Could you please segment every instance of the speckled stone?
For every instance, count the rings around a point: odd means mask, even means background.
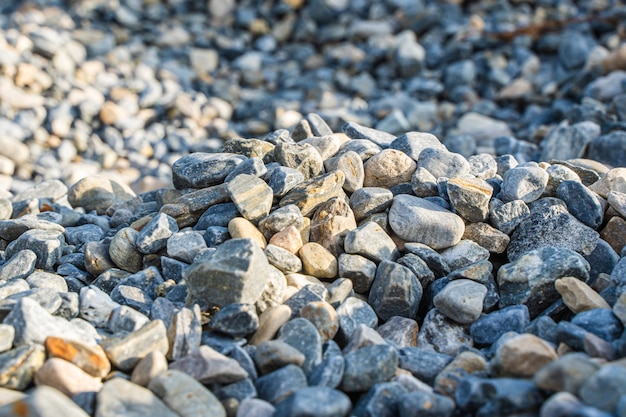
[[[356,297],[348,297],[336,310],[339,321],[339,331],[337,337],[345,343],[350,339],[357,326],[361,323],[373,328],[378,325],[378,318],[375,312],[369,304],[361,299]]]
[[[307,319],[315,326],[320,334],[323,343],[333,339],[339,328],[339,323],[338,316],[332,305],[324,301],[313,301],[304,306],[300,311],[300,317]]]
[[[493,187],[485,181],[469,177],[467,178],[452,178],[447,183],[447,191],[450,202],[454,210],[464,219],[473,223],[486,221],[489,214],[489,202],[493,193]]]
[[[498,347],[494,361],[504,374],[525,377],[532,377],[538,370],[557,359],[557,353],[555,348],[551,344],[532,334],[525,333],[510,338],[505,341]]]
[[[533,379],[536,385],[542,389],[558,392],[562,391],[577,394],[580,388],[601,366],[585,354],[580,352],[575,352],[566,354],[554,360],[543,367],[536,372]]]
[[[346,253],[353,254],[357,254],[363,256],[376,262],[380,262],[384,260],[392,260],[397,258],[399,253],[395,243],[387,233],[376,223],[370,221],[347,233],[344,240],[344,249]]]
[[[530,321],[527,305],[514,305],[497,310],[483,315],[474,322],[470,327],[470,333],[475,343],[481,345],[490,345],[497,341],[504,333],[511,332],[522,333],[528,325]]]
[[[413,174],[417,166],[415,161],[403,152],[393,149],[384,149],[365,162],[364,167],[365,178],[363,183],[364,187],[373,187],[390,188],[395,185],[405,182],[410,182]]]
[[[378,316],[384,321],[394,316],[413,317],[416,315],[422,295],[422,287],[416,276],[412,273],[410,269],[394,262],[384,260],[379,264],[375,278],[370,289],[368,301]]]
[[[342,189],[345,177],[342,171],[332,171],[332,172],[316,177],[296,186],[283,197],[278,204],[282,207],[292,204],[296,205],[300,210],[303,216],[308,216],[315,211],[320,204],[333,198],[340,196],[343,191]]]
[[[603,220],[604,209],[597,196],[581,183],[577,181],[568,180],[562,182],[556,190],[556,196],[565,202],[570,213],[582,223],[596,230],[602,224]]]
[[[398,365],[398,354],[395,348],[388,345],[371,345],[347,354],[344,356],[345,362],[345,367],[344,374],[341,385],[341,389],[346,392],[355,392],[366,391],[378,383],[388,381],[394,374]]]
[[[472,323],[479,318],[482,311],[484,299],[487,293],[487,288],[482,284],[466,279],[459,279],[450,282],[435,296],[433,301],[438,310],[451,319],[462,324],[468,324]]]
[[[462,238],[468,240],[472,240],[489,251],[489,252],[499,254],[505,251],[510,241],[510,237],[506,234],[495,228],[487,223],[477,222],[479,223],[473,223],[466,225],[464,234],[463,234]]]
[[[198,189],[221,183],[235,167],[246,159],[244,156],[227,153],[217,153],[213,154],[199,152],[184,156],[176,161],[172,166],[173,182],[176,189],[194,188]]]
[[[387,320],[384,324],[380,325],[376,330],[384,339],[390,342],[399,348],[414,346],[416,345],[416,341],[419,329],[418,323],[414,319],[398,316],[393,316]]]

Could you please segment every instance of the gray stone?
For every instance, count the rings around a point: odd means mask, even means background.
[[[283,166],[296,169],[303,174],[305,181],[313,178],[320,174],[324,169],[323,160],[318,151],[311,144],[297,144],[281,143],[276,146],[274,153],[275,160]]]
[[[452,361],[453,357],[449,355],[437,352],[431,349],[426,349],[414,347],[408,347],[399,350],[399,368],[409,371],[414,376],[425,383],[430,385],[434,384],[436,376]]]
[[[419,256],[412,253],[408,253],[397,260],[397,263],[406,267],[416,276],[422,288],[426,287],[435,280],[435,275],[429,268],[426,262],[421,258]]]
[[[422,259],[435,276],[435,278],[440,278],[449,274],[450,272],[450,268],[445,259],[437,252],[428,246],[421,243],[408,242],[404,245],[407,252],[416,255]]]
[[[545,161],[553,159],[566,160],[575,158],[579,158],[583,156],[589,143],[600,134],[600,127],[597,123],[590,121],[584,121],[570,125],[565,121],[552,129],[541,143],[541,150],[540,159]]]
[[[418,167],[415,171],[411,179],[411,187],[416,196],[424,198],[429,197],[438,196],[437,178],[432,175],[429,171],[422,167]]]
[[[209,384],[214,383],[227,384],[242,380],[248,377],[248,373],[240,365],[237,361],[221,354],[214,349],[204,344],[202,344],[198,349],[191,352],[186,356],[176,361],[170,363],[169,370],[176,370],[184,372],[203,384]]]
[[[250,239],[232,239],[220,245],[209,257],[198,259],[184,271],[184,278],[187,283],[189,291],[196,300],[219,307],[234,303],[241,303],[254,304],[261,296],[267,282],[268,269],[270,266],[265,255],[260,247]]]
[[[552,246],[569,249],[588,256],[595,249],[599,236],[597,232],[580,222],[561,206],[550,206],[532,213],[522,222],[513,233],[507,251],[508,260],[513,261],[532,250],[548,246]]]
[[[176,161],[172,166],[173,185],[177,189],[194,188],[198,189],[208,187],[222,182],[226,177],[235,167],[246,159],[244,156],[228,153],[215,153],[213,154],[198,152],[184,156]]]
[[[343,252],[344,240],[344,236],[350,231],[356,229],[357,225],[354,214],[347,200],[342,198],[337,197],[329,200],[321,204],[315,212],[311,219],[310,225],[309,242],[319,243],[335,257]],[[300,254],[303,264],[305,260],[300,252]]]
[[[240,174],[231,180],[227,185],[228,192],[232,201],[237,207],[242,216],[251,222],[255,223],[263,217],[268,215],[272,206],[273,196],[273,190],[261,179],[249,174]]]
[[[467,325],[458,323],[448,318],[436,308],[432,308],[428,312],[425,317],[418,335],[416,346],[423,349],[430,349],[443,354],[454,356],[462,351],[472,347],[472,339],[468,331]]]
[[[450,398],[439,394],[417,391],[403,395],[400,399],[398,406],[399,416],[404,417],[448,417],[452,415],[455,409],[455,402]]]
[[[556,196],[556,191],[559,185],[564,181],[571,180],[580,182],[580,177],[571,169],[562,164],[555,163],[551,165],[545,170],[549,176],[548,182],[544,191],[544,196],[548,196],[552,197]]]
[[[322,362],[322,340],[320,334],[315,326],[310,321],[303,318],[295,318],[284,324],[278,332],[277,339],[281,340],[297,349],[304,354],[305,358],[302,368],[307,375],[317,366]]]
[[[626,157],[626,133],[620,130],[616,130],[609,133],[596,137],[589,143],[585,157],[615,167],[623,166],[623,162]]]
[[[22,344],[14,349],[0,354],[0,386],[4,388],[8,388],[22,391],[32,384],[34,375],[44,363],[45,359],[45,352],[43,347],[38,344]]]
[[[447,151],[445,147],[437,148],[429,147],[423,150],[422,150],[417,161],[417,168],[424,168],[428,171],[436,178],[444,177],[447,178],[454,178],[463,176],[469,174],[470,170],[470,165],[462,155]]]
[[[451,204],[454,210],[462,217],[469,222],[483,222],[487,220],[489,213],[489,203],[494,189],[485,181],[469,177],[467,178],[456,178],[450,179],[447,183],[447,193]]]
[[[311,302],[324,301],[328,298],[328,291],[323,285],[317,284],[306,284],[284,302],[283,304],[289,307],[292,311],[291,318],[295,318],[299,316],[301,309]]]
[[[261,158],[255,157],[250,157],[235,167],[228,175],[224,180],[225,183],[228,183],[238,175],[243,174],[251,175],[257,177],[261,177],[267,173],[267,169]]]
[[[129,187],[103,176],[96,175],[84,178],[74,184],[69,188],[67,196],[69,202],[72,207],[83,207],[87,213],[94,210],[100,215],[105,214],[108,208],[113,205],[135,197],[135,195]]]
[[[354,290],[359,293],[366,293],[370,288],[376,273],[376,264],[372,261],[360,255],[343,253],[338,257],[338,273],[339,277],[350,279],[352,281]]]
[[[270,186],[275,196],[279,197],[283,197],[296,186],[304,182],[305,178],[303,174],[296,169],[282,166],[278,166],[268,171],[266,176],[268,185]]]
[[[388,381],[394,374],[398,365],[398,353],[395,348],[388,345],[370,345],[345,355],[345,368],[343,378],[341,384],[341,389],[346,392],[361,392],[366,391],[378,383]]]
[[[0,267],[0,281],[27,278],[34,271],[37,260],[37,255],[31,249],[25,249],[16,253],[1,266]]]
[[[236,205],[231,202],[226,203],[215,204],[205,210],[194,227],[195,230],[204,230],[212,226],[227,227],[229,222],[234,218],[239,216],[239,212]]]
[[[56,389],[47,385],[42,385],[35,388],[26,396],[4,406],[0,406],[0,415],[14,416],[14,410],[22,408],[28,410],[29,416],[38,417],[52,417],[58,415],[62,415],[68,417],[86,417],[89,415],[73,401]]]
[[[279,369],[289,364],[292,364],[301,367],[306,358],[302,352],[284,341],[279,339],[261,342],[257,347],[254,354],[254,361],[261,374],[266,374]]]
[[[121,332],[133,332],[138,330],[149,322],[150,320],[147,316],[127,306],[119,306],[112,310],[107,322],[107,326],[110,331],[114,333]]]
[[[543,193],[548,182],[549,176],[547,172],[537,166],[518,166],[509,170],[504,173],[502,187],[498,198],[505,202],[510,202],[516,200],[521,200],[527,203],[537,200]]]
[[[441,143],[437,137],[429,133],[423,132],[408,132],[398,137],[388,145],[390,148],[402,151],[414,160],[418,161],[423,150],[429,148],[433,148],[441,150],[446,150],[445,146]]]
[[[535,317],[554,302],[559,299],[559,295],[554,286],[554,282],[558,279],[567,276],[576,277],[584,282],[588,281],[590,266],[584,258],[570,249],[550,246],[546,246],[528,252],[518,258],[513,262],[502,266],[498,271],[497,280],[500,291],[500,308],[513,305],[524,304],[528,307],[531,319]]]
[[[490,221],[497,229],[504,233],[509,234],[524,220],[530,215],[530,210],[524,201],[520,200],[514,200],[500,205],[496,204],[491,206],[490,211]]]
[[[272,417],[274,413],[275,409],[269,402],[256,398],[248,398],[241,402],[237,410],[237,417]]]
[[[422,243],[434,249],[440,249],[452,246],[459,242],[463,234],[465,227],[463,220],[458,216],[435,204],[420,198],[407,195],[397,195],[389,211],[389,224],[392,229],[399,237],[408,242]]]
[[[167,240],[166,248],[168,256],[187,263],[192,263],[194,259],[198,254],[206,249],[207,245],[202,234],[198,232],[187,230],[188,231],[179,232],[172,234]]]
[[[380,325],[376,330],[384,339],[394,345],[398,348],[402,348],[416,345],[416,341],[419,328],[418,323],[414,320],[415,319],[397,316],[393,316],[387,320],[384,324]]]
[[[378,187],[365,187],[354,192],[350,198],[350,204],[356,219],[361,220],[374,214],[383,212],[390,207],[393,199],[393,193],[387,189]]]
[[[102,242],[87,242],[84,247],[84,266],[87,272],[94,276],[98,276],[108,270],[117,267],[109,255],[110,245]]]
[[[126,227],[121,229],[116,233],[111,241],[109,248],[109,255],[111,259],[115,264],[119,268],[132,273],[140,271],[143,267],[143,255],[138,249],[135,243],[139,234],[136,230],[130,227]]]
[[[576,181],[568,180],[562,182],[558,187],[555,195],[566,203],[569,213],[582,223],[596,230],[602,224],[603,220],[604,209],[600,203],[597,196],[581,183]]]
[[[479,318],[482,311],[484,299],[487,293],[487,288],[483,285],[474,281],[463,279],[459,279],[450,282],[435,296],[433,301],[436,308],[449,318],[459,323],[464,324],[472,323]]]
[[[497,341],[504,333],[510,332],[523,333],[530,322],[530,318],[528,308],[523,305],[514,305],[507,307],[485,314],[472,323],[470,327],[470,334],[475,343],[481,345],[490,345]]]
[[[167,246],[167,242],[170,236],[179,231],[178,226],[175,219],[168,215],[167,214],[159,213],[151,219],[149,223],[143,227],[136,237],[135,245],[140,252],[144,254],[151,254],[156,253]]]
[[[578,393],[581,399],[586,403],[599,409],[610,413],[616,410],[620,397],[626,395],[626,374],[623,366],[609,363],[603,366],[595,373],[588,378],[579,389]]]
[[[102,389],[97,395],[96,407],[95,414],[100,417],[110,417],[122,415],[136,417],[148,415],[156,417],[175,417],[179,415],[166,406],[157,396],[147,389],[124,379],[119,377],[108,380],[104,385]]]
[[[177,360],[188,355],[199,348],[201,341],[202,328],[200,310],[198,306],[194,305],[193,309],[187,308],[183,308],[174,314],[167,330],[167,336],[169,347],[167,354],[168,359],[173,360]]]
[[[62,226],[54,222],[45,220],[31,215],[26,215],[16,219],[6,220],[0,221],[0,238],[12,242],[24,233],[29,230],[35,229],[63,233],[66,229]]]
[[[393,135],[384,131],[370,128],[351,121],[343,125],[342,129],[345,134],[352,139],[366,139],[383,148],[389,147],[392,142],[397,138]]]
[[[573,394],[577,394],[581,386],[597,372],[600,366],[584,353],[576,352],[566,354],[543,367],[534,375],[533,380],[539,388],[556,392],[568,392]]]
[[[147,387],[164,401],[166,405],[182,417],[203,416],[207,416],[226,417],[226,412],[222,405],[212,392],[205,387],[190,376],[182,372],[174,370],[170,370],[161,373],[154,377]]]
[[[264,251],[269,263],[285,273],[294,272],[300,272],[302,269],[302,261],[295,255],[283,248],[272,244],[268,244]]]
[[[121,337],[107,339],[101,344],[112,364],[122,371],[131,371],[137,363],[151,352],[157,350],[164,354],[168,352],[168,342],[165,325],[159,320],[155,320],[146,325],[139,330],[132,333],[126,334]]]
[[[451,271],[466,267],[480,261],[487,260],[490,255],[488,250],[474,242],[470,240],[461,240],[459,243],[440,252],[442,257],[449,267]]]
[[[385,321],[394,316],[411,317],[415,316],[419,307],[422,294],[422,287],[416,276],[412,273],[410,269],[395,262],[384,260],[379,265],[372,285],[369,294],[368,302],[380,318]]]
[[[228,304],[222,308],[212,316],[208,324],[209,329],[223,333],[235,338],[240,337],[244,337],[256,331],[259,325],[259,320],[254,306],[249,304]]]
[[[486,180],[493,177],[497,174],[497,164],[495,160],[492,155],[483,153],[484,154],[473,155],[468,158],[468,162],[470,165],[470,174],[479,179]]]
[[[399,253],[395,244],[389,235],[375,222],[367,222],[361,226],[347,233],[344,240],[344,249],[346,253],[360,255],[377,262],[384,260],[392,260],[398,257]]]
[[[348,396],[340,391],[327,387],[306,387],[298,390],[291,396],[277,404],[274,417],[303,417],[312,415],[324,417],[347,416],[353,406]]]
[[[375,328],[378,323],[378,318],[375,312],[367,302],[355,297],[348,297],[336,310],[339,322],[339,328],[338,337],[347,343],[359,324],[364,324],[369,327]]]
[[[34,229],[24,232],[15,240],[8,245],[5,251],[5,258],[11,258],[20,251],[28,249],[34,252],[37,256],[35,267],[40,269],[51,270],[55,264],[57,264],[62,255],[63,248],[65,245],[65,240],[62,234],[56,231],[50,231]]]
[[[376,384],[364,395],[359,399],[351,413],[352,416],[359,417],[372,417],[376,416],[385,417],[389,417],[398,416],[398,404],[401,398],[407,393],[407,389],[399,382],[391,381],[393,382],[385,382]]]
[[[255,386],[257,390],[259,398],[267,401],[273,404],[277,404],[299,390],[307,386],[307,382],[306,377],[301,368],[294,365],[287,365],[275,371],[260,377],[255,382]]]

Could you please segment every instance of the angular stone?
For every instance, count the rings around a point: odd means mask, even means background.
[[[108,339],[103,342],[102,346],[112,364],[119,369],[125,371],[130,371],[144,357],[151,352],[157,350],[165,354],[169,351],[166,329],[162,321],[156,320],[137,331],[120,338]]]
[[[342,130],[346,135],[352,139],[367,139],[382,147],[388,147],[396,138],[396,136],[381,130],[379,130],[363,126],[355,122],[350,121],[342,126]]]
[[[449,318],[459,323],[464,324],[472,323],[479,318],[482,311],[484,299],[487,293],[487,288],[482,284],[466,279],[460,279],[449,282],[434,298],[434,306]]]
[[[385,149],[372,157],[365,162],[364,167],[365,177],[363,185],[366,187],[373,187],[390,188],[395,185],[405,182],[410,182],[417,165],[414,160],[402,152],[394,149]]]
[[[201,341],[201,337],[202,329],[200,311],[198,306],[195,304],[193,310],[188,308],[183,308],[174,314],[167,330],[167,336],[169,347],[167,354],[168,359],[173,360],[177,360],[189,354],[199,348]]]
[[[554,282],[558,279],[567,276],[575,277],[583,281],[588,281],[590,267],[583,257],[569,249],[546,246],[526,253],[511,263],[502,266],[498,271],[497,280],[500,291],[500,308],[513,305],[524,304],[528,307],[531,319],[535,317],[550,305],[557,300],[559,296],[554,286]]]
[[[549,174],[544,170],[535,166],[519,166],[509,170],[504,174],[503,179],[502,187],[498,198],[505,202],[517,200],[521,200],[527,203],[531,202],[539,198],[542,194],[548,182]]]
[[[407,195],[399,195],[395,197],[389,213],[389,225],[400,238],[408,242],[423,243],[434,249],[440,249],[452,246],[459,242],[463,234],[465,227],[463,220],[458,216],[427,200]]]
[[[610,219],[600,234],[601,239],[607,242],[615,251],[615,252],[620,253],[626,245],[626,220],[618,216],[615,216]]]
[[[136,242],[139,232],[130,227],[126,227],[117,232],[111,241],[109,248],[109,254],[111,259],[119,268],[132,273],[140,271],[143,267],[143,254],[137,249]]]
[[[487,220],[489,213],[489,202],[493,193],[493,187],[485,181],[468,177],[466,178],[452,178],[447,183],[447,191],[450,202],[455,211],[462,217],[469,222],[483,222]]]
[[[359,221],[374,214],[383,212],[390,207],[393,199],[393,193],[387,189],[376,187],[365,187],[354,192],[350,198],[350,205],[353,211],[355,218]]]
[[[207,245],[202,233],[188,230],[187,231],[175,233],[167,239],[167,252],[168,256],[187,263],[192,263],[194,259],[198,254],[206,249]]]
[[[317,176],[322,172],[324,168],[322,156],[311,144],[299,144],[279,143],[274,150],[274,159],[283,166],[296,169],[303,174],[306,181]]]
[[[0,324],[0,353],[10,350],[13,345],[15,335],[15,331],[14,327],[8,324]]]
[[[470,240],[461,240],[459,243],[451,247],[441,251],[441,255],[450,269],[452,271],[469,266],[475,263],[489,259],[489,252],[485,248]]]
[[[470,170],[470,165],[462,155],[448,151],[443,147],[428,147],[420,152],[417,162],[417,167],[426,169],[436,178],[444,177],[447,178],[454,178],[463,176],[469,174]]]
[[[343,252],[343,239],[346,234],[357,227],[355,217],[350,206],[344,199],[338,198],[334,198],[323,203],[319,206],[311,220],[309,241],[318,243],[328,250],[332,255],[337,256]]]
[[[501,369],[504,374],[522,377],[531,377],[544,366],[557,359],[557,353],[555,349],[551,344],[532,334],[525,333],[510,338],[498,347],[494,360]]]
[[[487,412],[492,412],[496,415],[505,415],[508,413],[519,413],[537,409],[544,399],[543,395],[533,383],[527,380],[519,378],[494,378],[492,379],[470,376],[460,380],[455,396],[457,407],[464,411],[481,409]]]
[[[169,369],[184,372],[203,384],[209,384],[213,383],[228,384],[241,380],[248,377],[248,373],[240,365],[237,361],[221,354],[214,349],[204,344],[196,350],[184,357],[174,362],[170,363]]]
[[[84,393],[97,392],[102,388],[102,383],[100,379],[90,375],[85,372],[80,368],[72,363],[59,358],[48,358],[35,374],[34,379],[36,385],[46,385],[54,387],[69,397]]]
[[[257,390],[259,397],[275,405],[300,389],[307,387],[307,382],[306,377],[302,369],[294,365],[287,365],[275,371],[258,378],[255,382],[255,386]]]
[[[19,218],[0,221],[0,238],[1,238],[10,242],[15,240],[25,232],[32,229],[52,231],[62,233],[66,230],[64,227],[54,222],[45,220],[32,215],[26,215]]]
[[[296,186],[305,181],[304,175],[296,169],[282,166],[278,166],[268,171],[266,177],[267,183],[272,189],[275,196],[279,197],[283,197]]]
[[[338,259],[338,277],[347,278],[352,281],[354,290],[358,293],[366,293],[370,288],[376,273],[376,264],[372,261],[360,255],[342,253]]]
[[[399,368],[409,371],[414,376],[425,383],[430,385],[434,384],[436,376],[452,361],[453,357],[446,354],[436,352],[431,349],[425,349],[414,347],[408,347],[399,350]]]
[[[413,317],[416,315],[422,295],[422,287],[416,276],[407,268],[394,262],[384,260],[379,264],[376,275],[370,290],[368,302],[376,312],[379,317],[384,321],[394,316]]]
[[[606,199],[611,191],[615,191],[623,193],[626,193],[626,168],[618,167],[610,170],[597,181],[589,186],[589,189]]]
[[[510,239],[508,235],[486,223],[474,223],[466,225],[464,234],[462,238],[468,240],[472,240],[489,251],[489,252],[499,254],[505,251],[510,241]]]
[[[147,389],[122,378],[113,378],[104,383],[102,390],[97,395],[95,414],[101,417],[110,417],[122,415],[132,417],[147,416],[145,415],[164,417],[177,417],[178,414],[165,405],[157,396]]]
[[[316,177],[296,186],[281,199],[279,205],[282,207],[292,204],[296,205],[300,210],[303,216],[308,216],[316,210],[320,204],[333,198],[341,196],[343,192],[342,188],[345,180],[345,177],[342,171],[332,171],[332,172]]]
[[[178,226],[175,220],[166,214],[160,213],[151,219],[149,223],[145,226],[142,229],[136,237],[135,245],[140,252],[144,254],[150,254],[155,253],[167,246],[167,241],[173,234],[178,232]]]
[[[290,274],[288,279],[292,281],[296,275],[304,279],[301,285],[289,285],[292,287],[299,288],[294,294],[284,301],[284,304],[290,307],[292,311],[292,318],[298,317],[301,309],[310,302],[317,301],[325,301],[328,297],[328,290],[319,282],[311,283],[310,280],[317,280],[316,278],[305,275],[294,274]]]
[[[43,364],[45,360],[45,353],[43,348],[36,343],[31,345],[23,345],[19,346],[14,349],[0,354],[0,387],[23,391],[32,383],[33,377],[36,372]]]
[[[305,356],[305,360],[302,366],[303,371],[308,374],[317,366],[322,362],[322,339],[316,327],[309,321],[303,318],[295,318],[284,324],[280,329],[277,336],[277,340],[281,340],[302,352]]]
[[[433,350],[437,352],[452,356],[456,355],[461,351],[472,347],[472,341],[467,328],[467,325],[458,323],[450,319],[442,313],[436,308],[431,308],[424,318],[417,340],[416,346],[420,348]]]
[[[191,294],[199,301],[219,307],[229,304],[238,303],[254,304],[259,298],[264,290],[267,282],[269,263],[261,248],[250,239],[231,239],[218,247],[216,251],[206,259],[199,259],[184,271],[184,276]]]
[[[164,401],[167,406],[174,411],[181,417],[204,416],[226,417],[226,411],[216,396],[205,387],[190,376],[182,372],[174,370],[170,370],[161,373],[154,377],[147,387]]]
[[[247,304],[228,304],[212,316],[208,324],[209,329],[223,333],[235,338],[244,337],[255,332],[259,326],[259,319],[257,315],[256,310],[253,305]]]
[[[172,166],[173,185],[177,189],[195,188],[198,189],[208,187],[222,182],[226,177],[235,167],[246,159],[244,156],[228,153],[206,153],[198,152],[184,156],[176,161]]]
[[[34,271],[37,260],[37,254],[28,248],[17,252],[0,267],[0,281],[16,279],[25,279]]]
[[[288,250],[273,244],[268,244],[264,251],[269,263],[284,273],[299,272],[302,270],[302,261],[298,257]]]
[[[72,207],[83,207],[87,213],[94,210],[100,215],[105,214],[107,209],[111,206],[125,201],[135,197],[134,192],[127,186],[110,179],[103,176],[96,175],[84,178],[71,186],[68,191],[68,201]]]
[[[151,352],[139,361],[133,370],[130,380],[135,384],[146,387],[154,377],[168,369],[168,363],[167,359],[163,353],[157,350]]]
[[[468,374],[481,373],[487,371],[487,363],[484,357],[472,351],[466,351],[458,354],[437,376],[435,380],[434,387],[436,392],[445,395],[452,398],[458,386],[458,381]]]
[[[292,254],[295,254],[299,251],[303,244],[302,236],[299,230],[295,226],[291,225],[285,228],[281,231],[275,234],[270,238],[269,243],[272,245],[288,251]]]
[[[388,381],[394,374],[398,365],[398,354],[395,348],[388,345],[370,345],[345,355],[345,366],[344,375],[341,384],[341,389],[346,392],[359,392],[366,391],[378,383]]]
[[[581,223],[570,214],[562,206],[549,206],[530,214],[518,227],[511,236],[511,240],[507,249],[507,253],[509,260],[513,261],[532,250],[543,247],[551,246],[569,249],[588,256],[596,247],[599,236],[597,232]]]
[[[339,323],[338,316],[334,308],[328,303],[324,301],[313,301],[304,306],[300,311],[300,317],[307,319],[316,327],[322,339],[322,343],[332,340],[336,334],[339,328]]]
[[[56,231],[51,231],[32,229],[26,231],[8,245],[5,251],[5,257],[9,259],[16,255],[20,251],[29,249],[34,252],[37,258],[35,264],[36,268],[47,270],[51,270],[55,264],[57,264],[61,258],[63,249],[65,245],[65,240],[62,234]]]
[[[277,339],[278,340],[270,340],[260,343],[254,353],[254,361],[261,374],[266,374],[277,370],[287,365],[292,364],[301,367],[306,359],[303,353],[294,347],[281,340]]]
[[[514,200],[499,206],[492,207],[490,210],[490,220],[493,226],[505,234],[509,234],[523,221],[530,215],[530,211],[526,203],[521,200]]]
[[[554,282],[556,290],[561,296],[564,302],[573,313],[577,313],[597,308],[611,308],[601,295],[596,292],[584,282],[577,278],[573,277],[564,277],[558,279]]]
[[[596,230],[602,224],[603,218],[604,210],[597,197],[586,187],[580,182],[568,180],[561,183],[556,191],[556,196],[565,202],[568,208],[568,211],[582,223]]]
[[[119,306],[119,303],[113,301],[108,294],[96,287],[91,286],[81,288],[80,293],[80,316],[92,324],[97,327],[104,327],[107,323],[110,315],[113,310]]]
[[[344,249],[346,253],[353,254],[358,254],[377,262],[384,260],[392,260],[397,258],[399,253],[394,242],[384,230],[376,222],[368,222],[347,233],[344,240]]]
[[[264,181],[257,177],[249,174],[240,174],[228,183],[227,188],[232,201],[237,207],[242,216],[254,223],[269,214],[272,205],[273,195],[273,191]]]
[[[402,397],[407,394],[407,389],[400,383],[395,381],[379,383],[375,385],[363,395],[360,398],[351,412],[351,416],[362,417],[374,416],[389,417],[398,415],[398,405]]]
[[[337,276],[337,260],[330,251],[329,251],[323,246],[315,242],[310,242],[303,245],[298,254],[302,262],[303,270],[304,273],[310,275],[320,278],[333,278]]]
[[[416,346],[417,337],[419,329],[418,323],[414,319],[397,316],[393,316],[387,320],[384,324],[380,325],[376,330],[383,338],[397,347],[398,349],[406,347]]]
[[[83,343],[62,337],[50,336],[45,339],[45,347],[48,357],[59,358],[74,364],[88,374],[94,377],[103,378],[111,371],[111,365],[109,360],[100,345],[87,345]]]
[[[470,325],[470,334],[475,343],[481,345],[490,345],[497,341],[504,333],[510,332],[523,333],[530,321],[528,310],[525,305],[513,305],[483,315]]]
[[[18,301],[9,314],[2,323],[12,325],[15,329],[15,334],[14,345],[33,343],[42,344],[48,336],[61,336],[89,344],[95,344],[93,337],[63,318],[53,316],[49,313],[35,301],[29,298],[23,298]]]
[[[343,189],[348,193],[353,193],[357,190],[363,187],[365,176],[364,165],[362,160],[356,152],[349,151],[342,154],[325,160],[324,165],[327,172],[338,170],[343,171],[345,178]]]
[[[260,417],[273,417],[275,409],[273,405],[266,401],[256,398],[247,398],[239,404],[237,413],[241,416]]]
[[[348,297],[336,310],[339,321],[339,328],[338,337],[347,343],[347,342],[351,337],[356,328],[360,324],[364,324],[369,327],[375,328],[378,323],[378,318],[375,312],[367,302],[355,297]]]

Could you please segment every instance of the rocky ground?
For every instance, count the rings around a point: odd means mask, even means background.
[[[305,416],[626,416],[626,27],[626,6],[617,1],[480,2],[296,0],[268,1],[40,0],[0,4],[0,416]]]

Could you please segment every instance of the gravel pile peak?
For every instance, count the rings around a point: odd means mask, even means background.
[[[474,2],[298,0],[267,1],[42,0],[0,5],[0,182],[0,415],[67,416],[459,416],[626,416],[626,60],[624,56],[624,6],[618,2]]]

